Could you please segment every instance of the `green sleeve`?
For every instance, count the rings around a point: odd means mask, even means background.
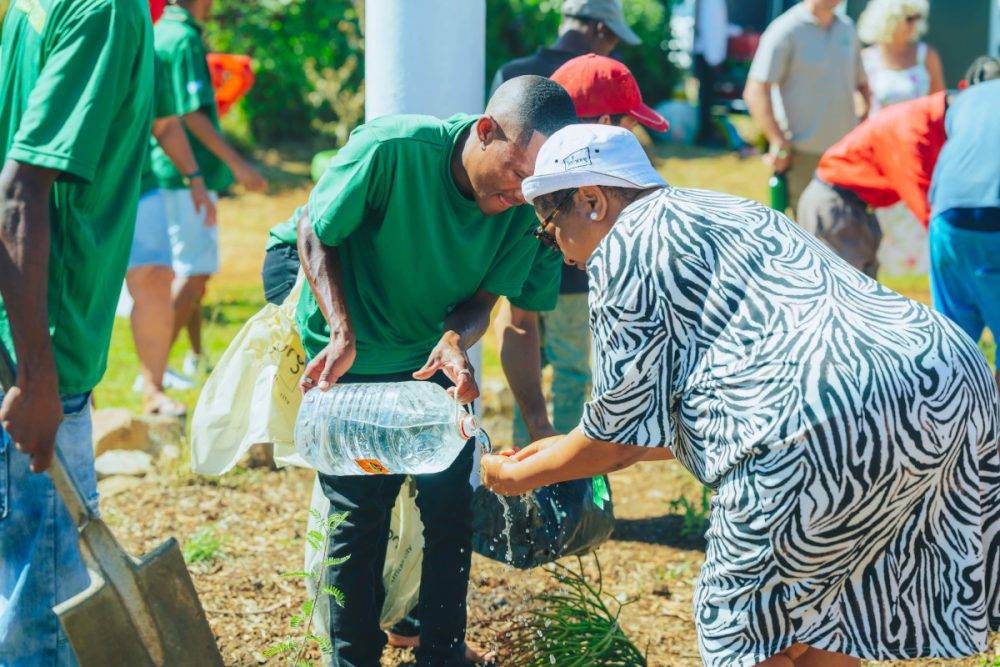
[[[395,148],[393,141],[381,141],[371,129],[361,126],[354,131],[346,144],[332,160],[309,197],[309,215],[314,229],[321,242],[328,246],[338,246],[367,220],[379,219],[384,212],[390,191]]]
[[[530,271],[519,296],[509,299],[512,305],[523,310],[535,312],[550,311],[555,309],[560,291],[562,255],[558,252],[539,243],[536,253],[531,265]]]
[[[170,91],[174,99],[176,115],[183,115],[215,105],[215,96],[208,70],[204,47],[195,33],[178,41],[169,52],[162,55],[167,62],[165,68],[170,81]]]
[[[480,288],[491,293],[511,297],[519,296],[531,269],[540,243],[530,231],[538,225],[533,209],[527,205],[516,208],[507,224],[518,230],[515,235],[509,237],[507,244],[495,257]]]
[[[157,57],[154,61],[154,119],[166,118],[177,115],[175,102],[169,76],[165,63]]]
[[[114,5],[110,3],[78,3],[87,8],[67,11],[52,25],[45,28],[52,36],[42,69],[28,100],[28,104],[7,157],[24,163],[57,170],[87,182],[93,180],[116,112],[129,85],[137,59],[137,40],[111,36],[114,21]]]

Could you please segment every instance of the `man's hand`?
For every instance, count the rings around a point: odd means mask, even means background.
[[[469,404],[479,397],[480,393],[475,381],[472,367],[466,353],[459,344],[460,337],[454,332],[448,331],[444,335],[429,356],[424,366],[413,374],[415,380],[427,380],[440,370],[456,385],[447,391],[453,397],[461,404]]]
[[[204,178],[199,177],[192,180],[189,185],[189,190],[196,212],[200,213],[204,210],[204,225],[207,227],[215,227],[217,224],[216,206],[209,194],[204,182]]]
[[[5,394],[0,411],[0,421],[19,450],[30,456],[32,472],[41,473],[50,467],[54,451],[56,433],[63,416],[62,404],[59,395],[57,375],[53,365],[51,370],[33,373],[35,379],[28,383],[19,377],[16,385]]]
[[[325,392],[342,377],[353,365],[356,355],[356,346],[354,337],[331,331],[330,343],[315,357],[307,365],[300,383],[300,390],[303,394],[316,387]]]
[[[783,140],[778,143],[772,143],[769,152],[764,155],[762,159],[771,169],[773,173],[783,173],[790,167],[792,160],[792,151],[790,142]]]
[[[265,178],[253,167],[248,162],[242,162],[233,169],[234,176],[241,186],[247,190],[253,192],[263,192],[267,190],[268,184]]]
[[[526,424],[531,442],[541,441],[559,435],[545,414],[544,420],[537,423],[530,423]]]

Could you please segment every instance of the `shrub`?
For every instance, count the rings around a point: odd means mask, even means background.
[[[364,118],[364,0],[262,0],[250,4],[239,0],[215,0],[213,20],[208,27],[208,40],[213,51],[250,55],[255,61],[256,84],[232,114],[245,120],[255,141],[296,140],[318,135],[334,139],[338,147]],[[501,64],[555,41],[560,20],[560,0],[487,0],[487,85]],[[678,75],[667,59],[670,0],[624,0],[626,18],[643,40],[642,46],[620,48],[620,54],[636,76],[648,102],[670,98]]]

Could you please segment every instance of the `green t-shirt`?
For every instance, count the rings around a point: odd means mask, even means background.
[[[529,274],[520,295],[509,299],[512,305],[523,310],[535,312],[550,311],[556,308],[560,292],[561,278],[561,270],[553,274],[550,268],[552,264],[561,265],[563,260],[560,252],[539,243]]]
[[[276,225],[269,230],[267,243],[264,250],[269,250],[280,245],[297,245],[297,222],[301,215],[301,208],[297,208],[295,212],[290,220]]]
[[[113,320],[132,240],[139,193],[139,177],[152,119],[153,73],[152,29],[146,0],[21,0],[11,3],[3,27],[0,55],[0,157],[63,172],[52,188],[49,207],[51,234],[47,303],[50,328],[62,394],[75,394],[93,389],[104,372]],[[0,306],[0,336],[9,351],[14,352],[6,309]]]
[[[168,118],[176,115],[174,100],[171,87],[165,75],[164,64],[158,58],[154,58],[154,105],[153,115],[154,119]],[[140,193],[144,194],[160,186],[152,167],[152,146],[144,158],[141,180]],[[156,143],[155,137],[151,142]]]
[[[200,26],[186,9],[176,5],[168,5],[154,29],[155,51],[174,101],[175,115],[183,115],[200,110],[207,114],[215,127],[219,128],[217,109]],[[208,189],[216,192],[225,190],[233,183],[233,177],[227,166],[188,131],[188,139]],[[160,188],[176,190],[187,188],[182,175],[154,139],[150,140],[153,169]]]
[[[539,243],[530,233],[537,223],[530,206],[518,207],[486,218],[475,203],[459,192],[451,172],[451,156],[462,133],[477,119],[463,114],[443,121],[430,116],[386,116],[357,128],[334,159],[312,193],[308,204],[311,223],[322,243],[339,248],[346,303],[357,339],[357,357],[351,372],[363,374],[402,372],[420,368],[443,332],[447,313],[481,289],[498,295],[517,296],[521,291]],[[311,358],[327,344],[329,329],[310,289],[305,291],[299,303],[298,320],[304,348]],[[558,279],[558,264],[552,263],[552,280]]]

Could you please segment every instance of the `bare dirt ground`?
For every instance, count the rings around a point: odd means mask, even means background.
[[[306,597],[301,581],[282,577],[281,573],[301,568],[307,509],[313,476],[303,469],[274,472],[240,469],[218,480],[191,475],[182,461],[164,465],[156,477],[139,482],[102,481],[102,511],[132,553],[144,553],[172,534],[185,544],[206,527],[221,541],[216,557],[192,566],[194,579],[228,665],[284,664],[277,659],[265,660],[262,651],[288,634],[288,621]],[[599,549],[606,592],[621,600],[636,600],[622,612],[622,626],[638,647],[648,652],[650,666],[698,666],[692,605],[693,584],[704,555],[701,540],[682,537],[683,518],[670,502],[683,496],[697,505],[701,496],[697,483],[675,464],[649,462],[611,476],[617,520],[616,535]],[[223,271],[210,287],[209,310],[227,300],[259,298],[259,274],[266,228],[286,218],[308,197],[307,168],[302,162],[285,162],[280,155],[264,155],[272,182],[277,186],[270,196],[248,195],[224,199],[220,209]],[[495,646],[500,620],[527,597],[553,584],[545,571],[516,571],[476,555],[470,584],[469,639],[485,647]],[[679,185],[697,185],[757,198],[764,197],[766,177],[758,160],[741,161],[732,156],[691,155],[662,162],[668,180]],[[131,342],[121,333],[121,350],[96,396],[107,405],[130,404],[129,388],[135,372]],[[993,636],[990,657],[898,664],[979,667],[1000,659],[1000,637]],[[408,651],[388,650],[382,665],[410,665],[413,657]],[[488,423],[495,442],[501,444],[510,432],[504,417]]]

